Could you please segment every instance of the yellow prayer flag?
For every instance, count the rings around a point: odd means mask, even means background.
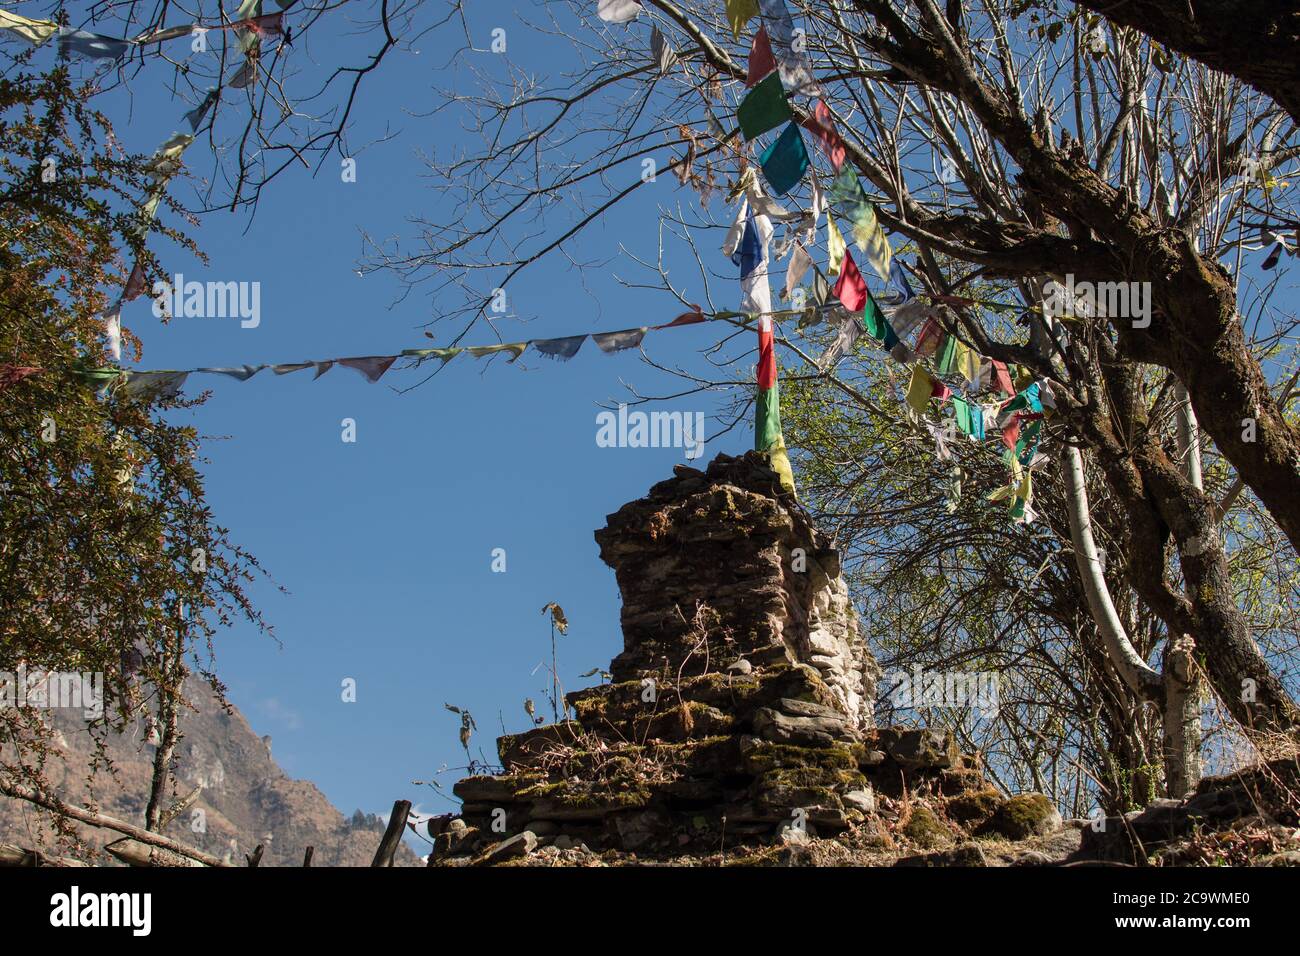
[[[842,236],[828,210],[827,217],[827,229],[828,269],[833,274],[838,274],[842,266],[846,245]]]
[[[738,37],[748,21],[759,13],[757,0],[727,0],[726,5],[727,18],[732,28],[734,36]]]
[[[58,24],[45,20],[35,20],[4,10],[0,10],[0,31],[7,31],[26,40],[34,46],[39,47],[58,31]]]
[[[906,402],[919,416],[924,414],[928,406],[933,390],[933,379],[918,363],[913,369],[906,397]]]

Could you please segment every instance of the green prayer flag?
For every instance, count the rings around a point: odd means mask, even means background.
[[[791,119],[792,113],[778,72],[774,72],[754,87],[740,104],[737,113],[738,122],[745,138],[751,140]]]
[[[957,347],[958,339],[951,335],[946,335],[937,359],[937,367],[940,375],[950,375],[954,370],[957,353]]]

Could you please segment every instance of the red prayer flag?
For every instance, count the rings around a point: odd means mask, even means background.
[[[774,334],[772,322],[770,316],[762,316],[759,321],[759,357],[757,371],[757,383],[760,391],[771,389],[776,383],[777,370],[774,349]]]
[[[804,120],[803,125],[816,139],[830,160],[834,169],[838,172],[846,158],[846,150],[842,139],[835,128],[833,118],[824,101],[818,99],[813,115]]]
[[[751,88],[777,68],[777,64],[773,53],[765,26],[761,26],[755,36],[748,60],[748,73],[746,81],[746,87]]]
[[[9,365],[0,365],[0,391],[18,382],[31,375],[41,372],[43,369],[39,367],[33,367]]]
[[[663,329],[690,324],[699,323],[705,321],[705,317],[702,312],[701,307],[697,304],[692,304],[692,311],[683,313],[670,322],[652,327],[654,330]]]
[[[846,249],[843,262],[837,283],[834,288],[834,293],[844,307],[851,312],[858,312],[864,308],[867,297],[867,286],[853,259],[850,251]]]
[[[997,360],[991,360],[991,364],[993,368],[995,376],[995,381],[999,389],[1003,394],[1010,395],[1015,395],[1015,389],[1011,381],[1007,367],[1005,363]]]

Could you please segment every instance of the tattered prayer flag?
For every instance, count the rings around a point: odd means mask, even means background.
[[[811,73],[811,63],[796,41],[793,21],[784,0],[760,0],[761,12],[765,22],[770,28],[770,34],[783,81],[792,92],[815,95],[820,91]]]
[[[376,356],[352,358],[343,358],[338,360],[339,364],[357,371],[364,376],[369,383],[373,384],[379,381],[394,363],[398,356],[391,355],[389,356]],[[521,347],[515,357],[516,359],[526,347],[526,343],[520,343]],[[512,348],[511,345],[504,348]]]
[[[937,369],[941,375],[948,375],[953,372],[956,364],[957,350],[959,341],[955,336],[948,334],[945,338],[936,358]]]
[[[1274,245],[1261,265],[1261,268],[1265,270],[1271,270],[1278,264],[1283,247],[1283,243],[1279,241]]]
[[[702,312],[701,307],[697,304],[692,304],[690,311],[681,314],[668,323],[652,327],[657,330],[698,323],[706,321],[706,317]]]
[[[204,98],[196,107],[185,114],[185,118],[191,129],[196,134],[207,113],[216,102],[219,95],[216,88],[212,88],[207,93]]]
[[[46,20],[35,20],[4,10],[0,10],[0,34],[6,34],[23,39],[35,47],[41,46],[59,31],[59,24]]]
[[[856,315],[846,310],[839,309],[839,325],[836,338],[828,349],[817,361],[818,367],[824,371],[834,367],[844,355],[852,351],[861,335],[862,331],[861,323]]]
[[[1023,410],[1032,413],[1042,413],[1039,384],[1033,381],[1026,389],[1017,394],[1000,409],[999,420],[1005,422],[1010,414]]]
[[[176,397],[190,373],[181,371],[123,372],[124,381],[122,387],[128,397],[148,397],[154,399],[170,399]]]
[[[802,245],[796,242],[793,251],[787,270],[784,288],[781,294],[782,299],[789,299],[794,288],[798,286],[803,277],[813,265],[813,261]]]
[[[1015,389],[1012,383],[1011,378],[1005,363],[997,360],[992,360],[991,363],[996,384],[1000,392],[1007,395],[1015,395]]]
[[[832,203],[843,203],[852,207],[858,204],[867,202],[868,198],[862,188],[856,173],[851,166],[843,166],[838,171],[831,184],[829,195]]]
[[[270,366],[275,375],[282,375],[306,369],[313,366],[313,362],[302,362],[298,363],[287,363],[277,364]]]
[[[622,23],[634,19],[642,10],[641,4],[636,0],[599,0],[597,10],[599,17],[606,22]]]
[[[953,396],[952,400],[955,412],[956,425],[961,432],[977,440],[984,440],[984,426],[982,410],[961,396]]]
[[[748,198],[744,198],[738,207],[736,216],[728,230],[721,248],[724,255],[734,258],[744,236],[749,219],[750,208]],[[752,177],[753,173],[752,168],[747,168],[746,173]]]
[[[726,0],[726,15],[735,37],[739,36],[747,22],[758,14],[758,7],[757,0]]]
[[[979,372],[979,354],[959,340],[954,363],[955,370],[969,382],[973,383],[978,380]]]
[[[846,250],[846,246],[842,235],[836,226],[831,215],[828,210],[827,217],[827,233],[828,271],[836,274],[840,271]]]
[[[603,352],[612,353],[639,346],[647,331],[647,327],[636,328],[607,333],[592,334],[592,339]]]
[[[129,276],[122,295],[122,301],[127,302],[133,301],[143,293],[145,288],[145,273],[142,262],[137,259]]]
[[[867,256],[868,260],[881,279],[888,281],[891,273],[892,249],[879,222],[874,204],[868,201],[857,206],[851,214],[854,238],[859,247]]]
[[[662,32],[656,26],[652,28],[651,45],[651,56],[657,64],[661,75],[666,75],[678,61],[677,55]]]
[[[445,348],[411,349],[405,350],[400,355],[405,356],[417,357],[422,361],[426,358],[438,358],[444,365],[449,361],[464,350],[462,347],[447,347]]]
[[[775,195],[784,195],[798,183],[809,166],[809,158],[798,126],[791,122],[777,139],[770,144],[760,155],[760,162],[765,176]]]
[[[790,120],[792,113],[779,74],[773,73],[756,85],[744,98],[737,111],[738,122],[745,139],[750,140]]]
[[[1014,451],[1020,434],[1020,416],[1017,414],[1006,424],[1001,429],[1001,439],[1003,444],[1010,450]]]
[[[313,377],[313,381],[318,379],[332,368],[335,363],[331,360],[326,360],[312,363],[315,368],[315,373]]]
[[[120,60],[135,43],[128,40],[104,36],[85,31],[62,27],[59,31],[59,50],[60,56],[66,57],[74,53],[83,58]]]
[[[531,343],[535,349],[543,355],[559,361],[566,361],[570,359],[577,353],[587,336],[584,334],[580,335],[551,339],[535,340]]]
[[[927,317],[916,341],[915,349],[919,356],[933,356],[943,343],[945,338],[945,334],[942,327],[933,316]]]
[[[529,342],[518,342],[484,346],[470,347],[465,350],[471,355],[478,358],[488,355],[507,353],[511,355],[510,362],[517,360],[527,348]]]
[[[755,36],[748,60],[748,72],[745,84],[747,88],[752,88],[765,77],[776,70],[777,64],[771,48],[767,32],[765,26],[761,26]]]
[[[901,343],[892,326],[868,290],[863,313],[863,322],[868,333],[875,339],[880,342],[885,349],[891,351]]]
[[[120,322],[121,304],[120,302],[104,315],[105,333],[109,353],[115,361],[121,362],[121,327]]]
[[[234,378],[240,381],[246,381],[268,366],[264,365],[245,365],[230,367],[211,367],[195,369],[199,372],[221,374]]]
[[[867,289],[865,281],[861,275],[850,253],[846,251],[842,268],[837,282],[834,288],[834,293],[842,305],[851,312],[857,312],[864,307],[867,296]]]
[[[739,311],[750,314],[766,314],[772,311],[770,286],[768,274],[768,245],[772,232],[770,221],[764,216],[755,216],[751,210],[741,242],[736,252],[732,257],[734,263],[739,266],[742,293]]]
[[[772,468],[779,475],[781,486],[791,493],[795,491],[792,471],[782,434],[774,341],[773,323],[770,315],[762,315],[758,320],[759,356],[757,371],[757,389],[755,413],[755,449],[768,454]]]
[[[913,369],[906,396],[906,402],[919,416],[924,414],[928,407],[936,381],[923,367],[918,364]]]
[[[843,165],[846,155],[846,150],[842,139],[835,128],[831,112],[823,100],[818,100],[812,114],[803,121],[803,126],[812,134],[828,157],[833,168],[838,172]]]
[[[890,265],[889,278],[889,284],[897,295],[890,304],[902,305],[915,299],[916,294],[913,290],[898,260],[893,260]]]

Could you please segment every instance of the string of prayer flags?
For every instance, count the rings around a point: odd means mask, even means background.
[[[758,15],[758,5],[757,0],[726,0],[726,13],[728,21],[733,31],[733,35],[738,38],[749,20]]]
[[[796,42],[793,20],[784,0],[760,0],[759,6],[766,26],[770,27],[771,42],[776,54],[783,83],[795,93],[817,95],[819,89],[811,73],[811,65],[801,45]]]
[[[642,10],[641,4],[636,0],[599,0],[597,8],[598,17],[606,22],[619,23],[627,22],[635,18]]]
[[[765,314],[758,319],[759,355],[757,370],[757,388],[755,418],[755,450],[766,453],[773,469],[779,475],[781,486],[791,493],[795,492],[792,470],[783,437],[780,416],[779,392],[772,316]]]
[[[773,73],[753,87],[738,107],[737,120],[745,140],[751,140],[789,121],[793,115],[778,73]]]
[[[846,251],[838,280],[834,288],[834,295],[849,312],[858,312],[864,308],[867,296],[867,289],[865,281],[861,275],[851,254]]]
[[[777,139],[767,146],[760,156],[760,163],[765,176],[775,196],[785,195],[800,181],[810,165],[809,157],[798,126],[791,122]]]
[[[803,125],[814,137],[828,157],[834,170],[838,173],[846,157],[846,150],[843,141],[835,127],[831,112],[823,100],[818,100],[812,113],[803,121]]]
[[[651,57],[656,62],[660,74],[665,75],[669,73],[678,60],[676,53],[662,32],[656,26],[652,28],[651,45]]]
[[[776,60],[773,54],[765,26],[760,26],[755,36],[748,59],[748,70],[745,84],[747,88],[752,88],[765,77],[777,70]]]
[[[35,47],[40,47],[59,31],[59,25],[52,21],[31,19],[24,16],[0,9],[0,34],[20,38]]]

